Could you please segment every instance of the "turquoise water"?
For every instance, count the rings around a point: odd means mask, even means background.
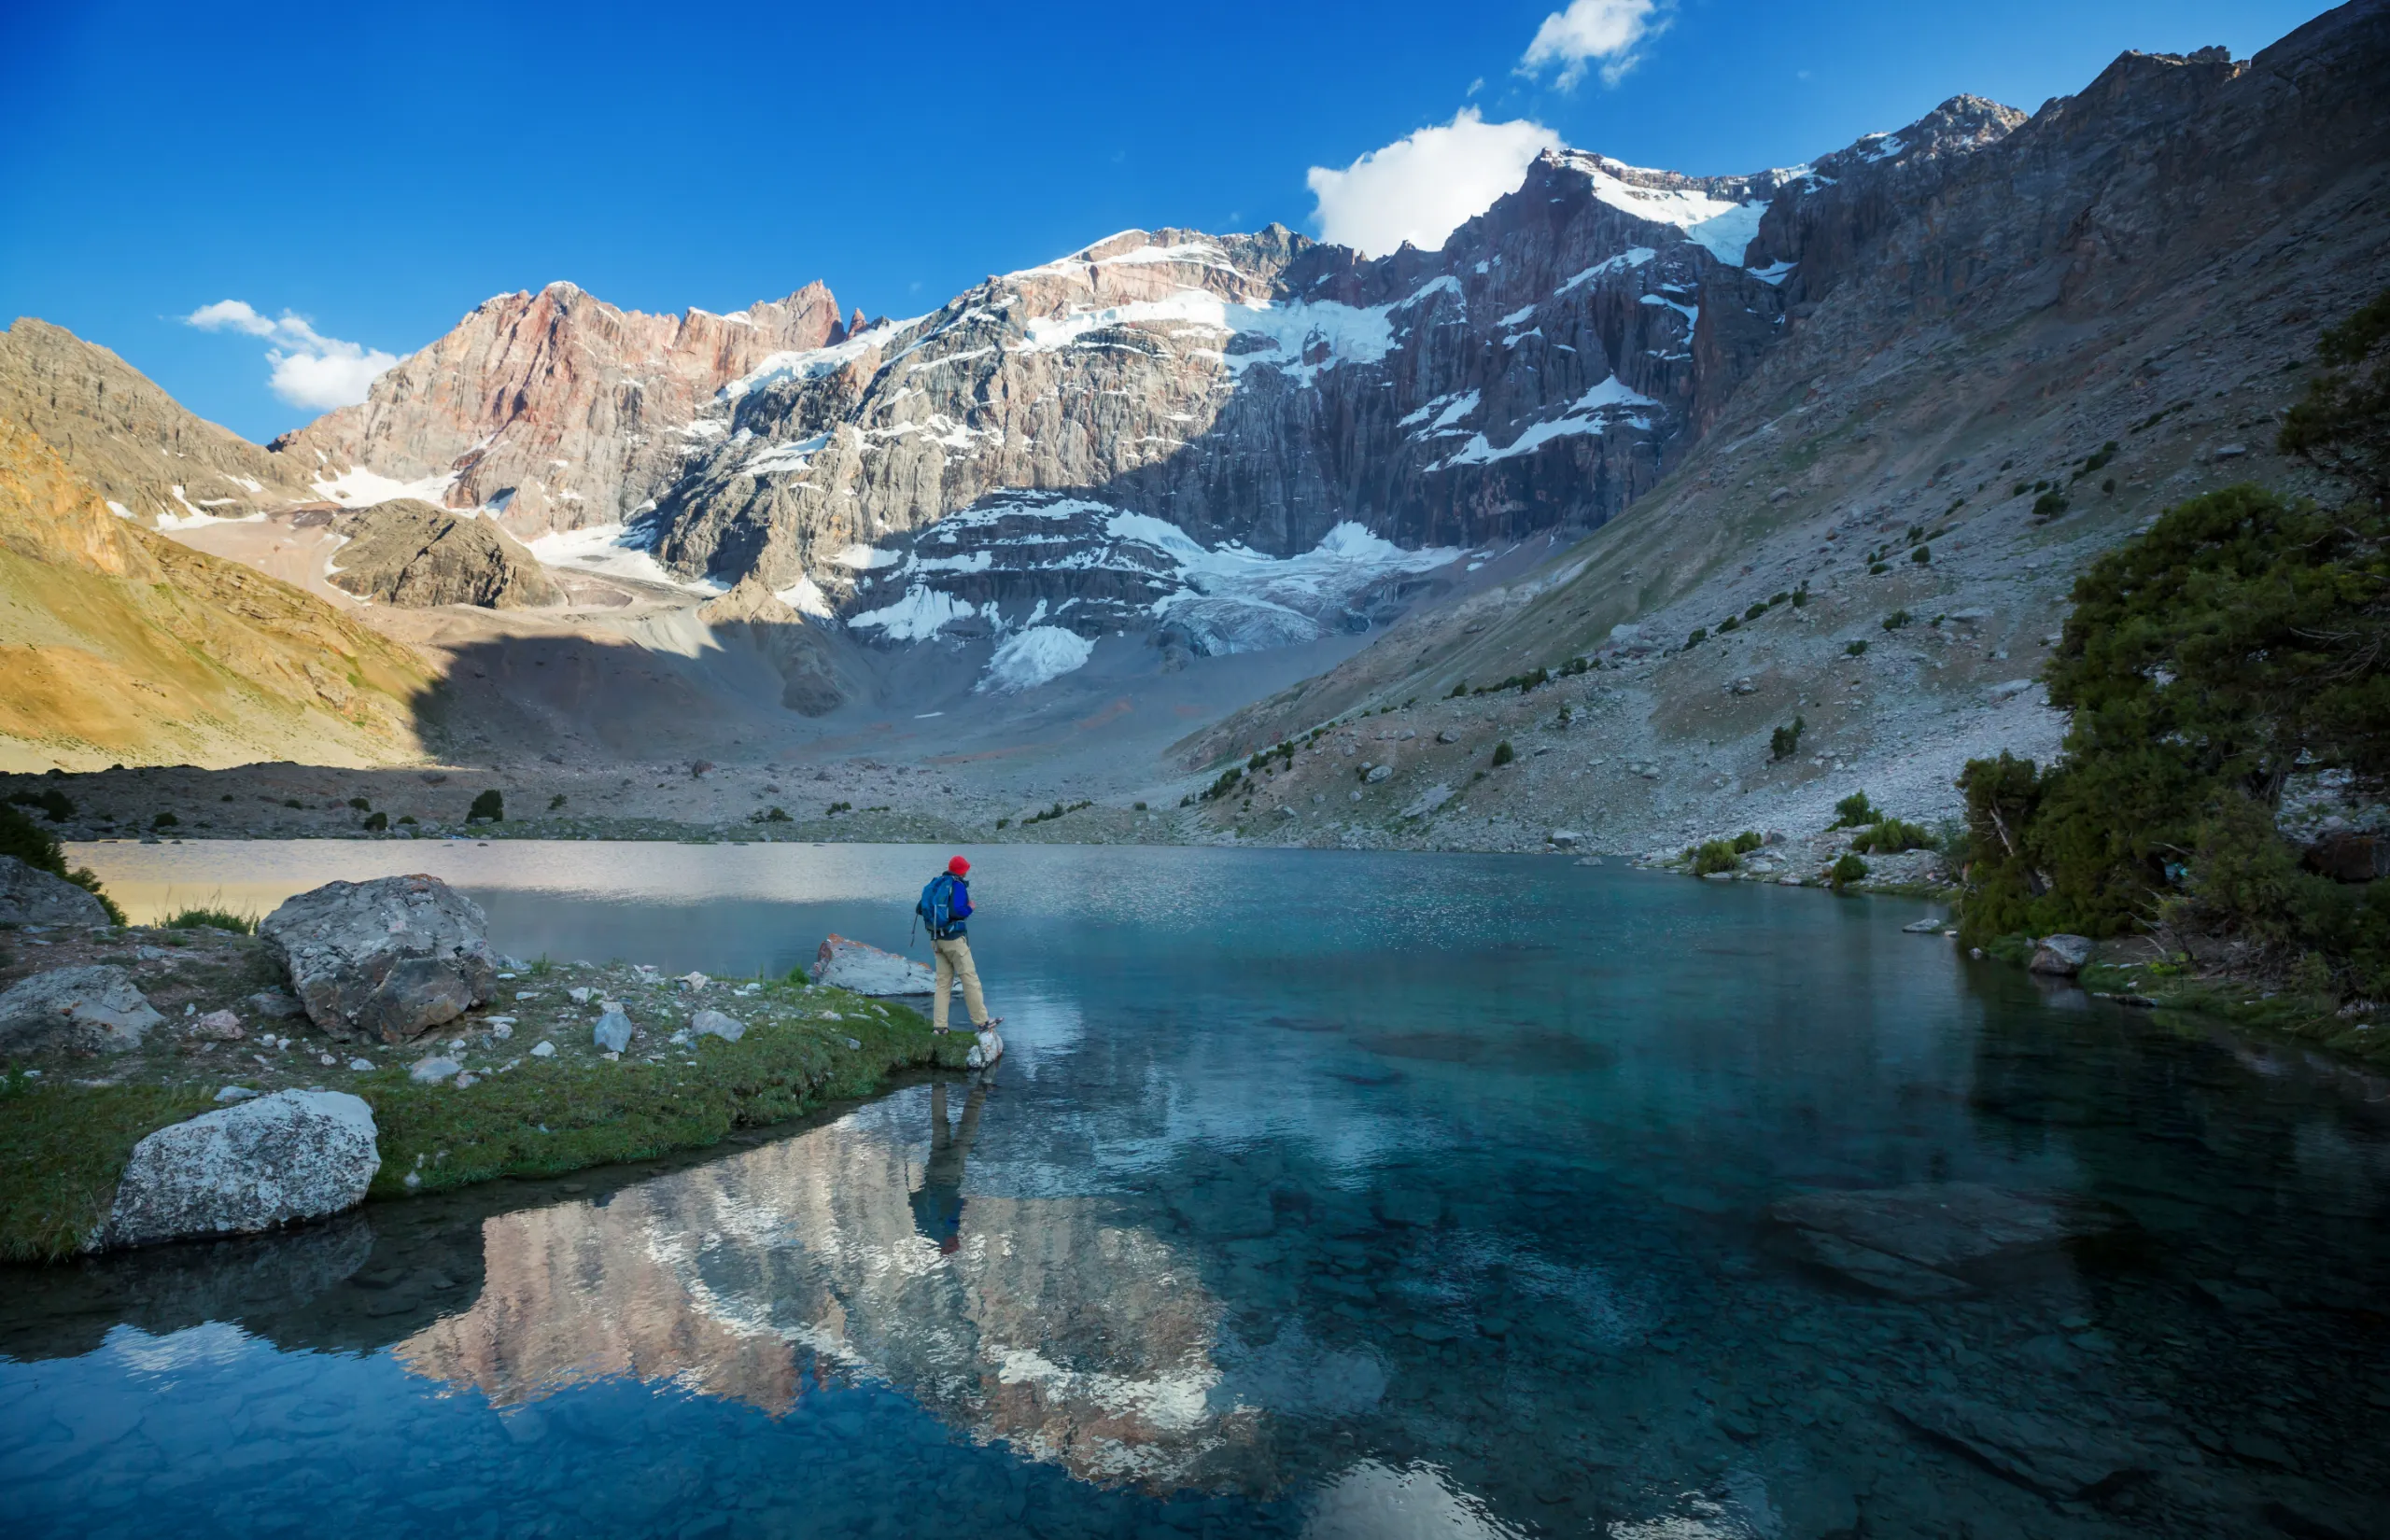
[[[1899,931],[1925,906],[1507,858],[1015,847],[983,853],[973,938],[1010,1051],[991,1075],[928,1084],[694,1157],[369,1209],[335,1225],[0,1280],[0,1523],[10,1534],[966,1535],[1660,1536],[2381,1534],[2390,1509],[2389,1101],[2331,1065],[2106,1004]],[[264,899],[336,875],[429,866],[474,891],[505,950],[734,973],[793,966],[831,929],[901,948],[911,897],[945,853],[910,848],[499,846],[96,847],[78,852],[122,891],[223,888]],[[2067,1215],[2067,1239],[1918,1265],[1855,1262],[1777,1206],[1816,1192],[1961,1210],[1986,1186],[2016,1215]]]

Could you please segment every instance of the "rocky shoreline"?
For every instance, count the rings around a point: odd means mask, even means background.
[[[433,878],[419,875],[330,885],[284,904],[251,935],[227,930],[16,922],[0,942],[0,1258],[40,1261],[163,1239],[260,1231],[335,1213],[367,1197],[395,1197],[509,1176],[549,1175],[713,1144],[738,1127],[783,1121],[834,1099],[869,1095],[902,1071],[979,1068],[1002,1053],[991,1034],[936,1033],[907,1005],[804,979],[718,980],[635,963],[513,959],[488,949],[477,907]]]

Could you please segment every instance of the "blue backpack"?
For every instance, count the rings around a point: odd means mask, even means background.
[[[933,939],[944,939],[947,928],[952,923],[952,902],[954,879],[951,874],[942,873],[924,887],[916,908],[916,917],[926,925]]]

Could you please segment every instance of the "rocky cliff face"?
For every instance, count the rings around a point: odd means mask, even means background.
[[[527,551],[491,521],[448,511],[414,499],[397,499],[337,517],[335,528],[346,539],[330,570],[330,581],[346,592],[411,609],[461,604],[494,609],[513,609],[554,603],[561,596],[555,584]]]
[[[1772,203],[1748,259],[1764,270],[1785,260],[1786,337],[1764,353],[1670,479],[1623,516],[1525,580],[1414,618],[1341,666],[1188,742],[1189,771],[1360,710],[1395,709],[1350,745],[1391,767],[1339,828],[1309,802],[1351,759],[1296,766],[1210,818],[1353,842],[1539,848],[1555,829],[1612,850],[1670,848],[1749,828],[1821,829],[1849,792],[1927,824],[1958,811],[1953,779],[1966,760],[2008,750],[2046,759],[2063,728],[2034,681],[2070,608],[2074,576],[2171,504],[2238,482],[2345,497],[2270,449],[2280,413],[2305,386],[2317,333],[2380,294],[2390,254],[2390,112],[2377,84],[2390,69],[2390,7],[2369,3],[2329,13],[2255,57],[2130,55],[2023,123],[1962,102],[1943,109],[1885,189],[1869,191],[1863,174]],[[1517,678],[1575,657],[1604,665],[1550,688],[1442,700],[1455,683]],[[1493,742],[1514,740],[1521,763],[1481,780]],[[1771,740],[1801,723],[1792,752]]]
[[[498,509],[521,535],[623,523],[678,474],[694,440],[685,431],[721,387],[776,353],[820,348],[845,336],[834,299],[819,283],[731,315],[692,309],[678,317],[621,311],[563,282],[535,292],[499,296],[479,306],[454,329],[376,380],[365,403],[335,412],[273,445],[296,478],[323,482],[333,496],[363,504],[404,492],[452,507]]]
[[[0,335],[0,413],[44,441],[108,503],[150,527],[204,517],[242,517],[317,497],[288,462],[192,413],[110,351],[37,319],[22,316]]]

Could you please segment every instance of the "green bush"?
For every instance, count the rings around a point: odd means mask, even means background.
[[[376,811],[372,813],[363,820],[362,828],[369,832],[384,832],[389,827],[389,820],[386,812]]]
[[[1860,827],[1877,821],[1882,816],[1871,805],[1865,793],[1859,791],[1841,800],[1836,804],[1837,819],[1830,828]]]
[[[1516,756],[1512,745],[1506,739],[1497,743],[1491,757],[1490,763],[1493,767],[1504,766],[1513,762]]]
[[[761,823],[781,823],[793,821],[789,814],[782,808],[777,805],[772,805],[750,815],[751,821]]]
[[[1806,727],[1805,719],[1797,715],[1792,724],[1776,727],[1771,734],[1770,748],[1771,760],[1778,762],[1791,758],[1797,752],[1800,738]]]
[[[1704,875],[1735,870],[1737,864],[1737,855],[1734,844],[1723,840],[1712,840],[1704,843],[1691,852],[1693,869],[1695,875]]]
[[[246,934],[255,933],[258,917],[253,913],[236,913],[217,905],[186,907],[160,922],[164,928],[181,930],[208,928]]]
[[[1882,628],[1889,632],[1903,628],[1909,624],[1913,617],[1904,608],[1883,617],[1881,623]]]
[[[1730,615],[1720,623],[1716,629],[1717,633],[1722,635],[1739,629],[1740,620],[1736,616]]]
[[[1686,644],[1688,648],[1698,645],[1707,639],[1709,631],[1705,627],[1694,627],[1689,635]]]
[[[1200,800],[1206,802],[1216,801],[1230,793],[1244,778],[1245,772],[1242,766],[1231,766],[1226,770],[1207,788],[1199,794]]]
[[[2055,517],[2066,511],[2070,505],[2069,500],[2063,493],[2054,489],[2042,493],[2035,500],[2031,511],[2034,517],[2046,519]]]
[[[1864,879],[1870,871],[1865,862],[1855,854],[1845,853],[1827,870],[1830,886],[1837,891],[1848,885]]]
[[[7,799],[10,804],[40,809],[51,822],[65,822],[75,815],[75,805],[63,791],[54,787],[42,789],[39,792],[21,791],[11,794]]]
[[[563,793],[557,793],[553,795],[547,805],[547,811],[554,812],[565,808],[568,803],[568,796]]]
[[[157,829],[164,829],[179,827],[179,820],[176,815],[170,811],[158,813],[152,819],[152,828]]]
[[[1870,645],[1865,638],[1852,640],[1846,645],[1846,655],[1853,657],[1863,655]]]
[[[1917,565],[1930,565],[1932,558],[1930,547],[1920,543],[1910,552],[1910,560]]]
[[[1732,848],[1737,855],[1758,850],[1764,844],[1764,836],[1757,832],[1746,830],[1738,833],[1732,842]]]
[[[2072,715],[2060,760],[2046,771],[2009,756],[1970,763],[1962,778],[1974,857],[1960,928],[1971,945],[2004,932],[2114,934],[2161,920],[2181,933],[2235,937],[2255,967],[2281,977],[2326,968],[2344,990],[2390,989],[2390,895],[2351,890],[2303,871],[2272,819],[2292,773],[2339,772],[2355,796],[2380,797],[2390,776],[2390,515],[2365,499],[2330,512],[2243,484],[2170,508],[2145,533],[2097,561],[2075,584],[2075,608],[2046,672],[2052,703]]]
[[[120,926],[126,922],[122,910],[103,889],[97,876],[87,868],[68,868],[61,842],[12,805],[0,802],[0,855],[14,857],[32,867],[81,887],[98,898],[113,923]]]
[[[1892,854],[1933,847],[1933,837],[1921,826],[1886,816],[1874,824],[1863,829],[1853,841],[1852,849],[1862,853]]]
[[[503,821],[503,804],[501,792],[494,788],[478,794],[471,805],[467,819],[468,823],[479,821]]]
[[[1752,603],[1741,618],[1747,621],[1755,620],[1764,616],[1769,607],[1765,601]]]
[[[368,812],[372,811],[369,800],[361,796],[350,798],[346,805],[355,810],[361,812]]]

